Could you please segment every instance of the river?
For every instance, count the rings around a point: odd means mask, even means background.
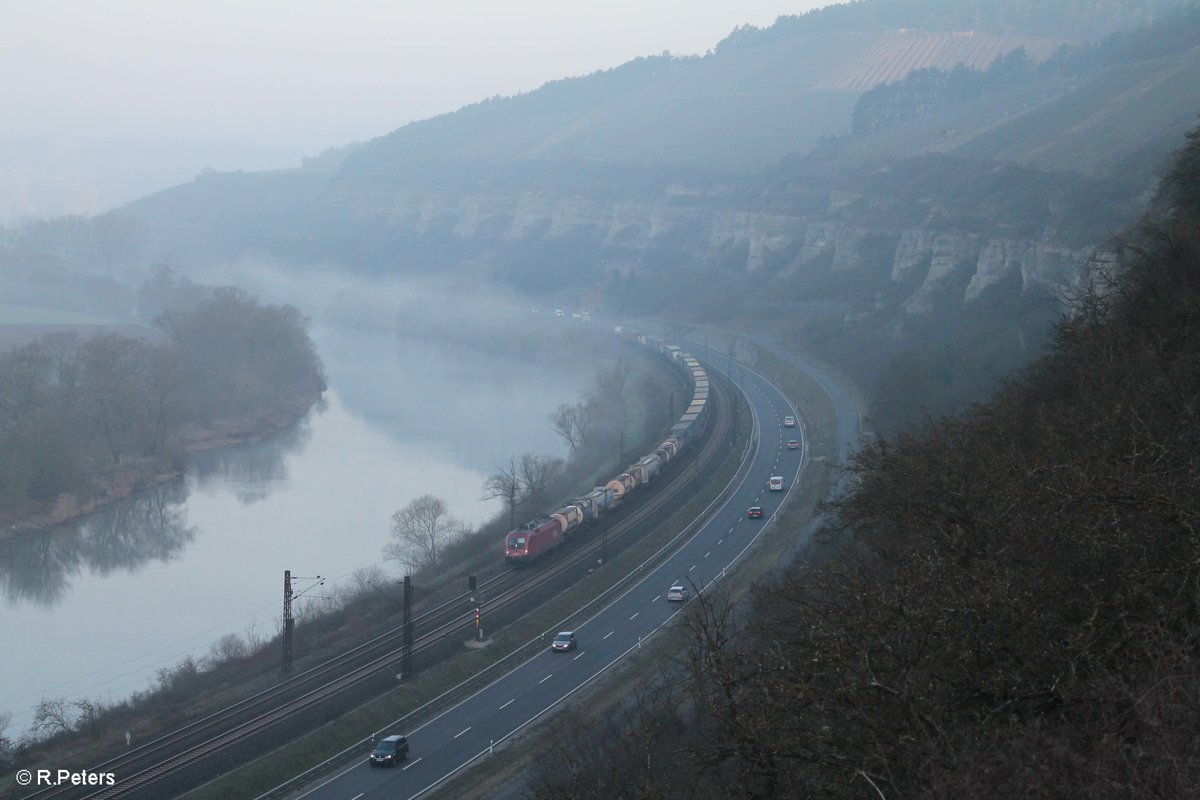
[[[593,370],[566,358],[548,366],[464,347],[402,338],[391,332],[323,326],[313,332],[331,384],[322,401],[295,426],[265,441],[194,454],[184,477],[50,532],[0,541],[0,713],[11,712],[10,737],[27,731],[39,700],[90,698],[112,703],[151,685],[156,672],[190,655],[200,659],[222,635],[252,631],[266,639],[274,635],[281,611],[283,570],[345,582],[360,568],[381,565],[395,578],[399,568],[381,559],[392,513],[420,494],[442,497],[453,515],[475,524],[500,511],[499,501],[482,499],[482,481],[514,453],[564,454],[564,447],[550,429],[547,415],[562,402],[575,402],[584,392]],[[297,579],[298,591],[313,583]]]

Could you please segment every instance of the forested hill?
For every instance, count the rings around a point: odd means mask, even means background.
[[[1092,274],[1069,316],[1060,321],[1050,354],[1010,380],[992,401],[959,418],[940,419],[909,435],[868,443],[854,460],[855,487],[835,504],[824,548],[757,595],[755,612],[743,623],[710,598],[690,614],[691,642],[676,680],[665,680],[661,692],[641,695],[629,718],[595,728],[539,757],[534,796],[685,798],[1080,798],[1197,798],[1200,785],[1200,532],[1200,133],[1197,128],[1169,171],[1152,215],[1121,236],[1118,262]],[[681,787],[678,774],[696,776]]]

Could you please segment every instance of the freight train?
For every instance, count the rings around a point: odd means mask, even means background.
[[[704,430],[709,416],[709,382],[707,374],[696,358],[676,346],[663,343],[655,345],[643,335],[617,328],[617,333],[646,346],[653,347],[687,378],[692,394],[691,400],[684,412],[670,430],[669,436],[649,453],[628,466],[625,471],[549,515],[537,518],[505,535],[505,559],[508,564],[518,565],[530,564],[572,538],[577,530],[627,502],[631,494],[652,481],[669,461],[678,457]]]

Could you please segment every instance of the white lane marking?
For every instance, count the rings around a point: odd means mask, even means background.
[[[632,621],[634,619],[641,613],[639,612],[635,612],[629,619]]]
[[[545,708],[520,725],[510,733],[504,735],[500,741],[506,740],[547,713],[561,702],[572,696],[583,686],[610,668],[622,658],[635,650],[637,645],[633,645],[622,654],[599,669],[578,687],[569,691],[562,697],[552,702]],[[490,748],[485,748],[478,753],[467,758],[460,764],[452,769],[444,776],[435,780],[417,794],[421,794],[443,783],[452,776],[489,753]],[[745,545],[741,551],[734,557],[735,561],[743,555],[752,545],[752,541]],[[654,633],[669,623],[669,620],[662,623],[654,629]],[[516,672],[520,668],[519,666],[508,673],[510,675]],[[637,587],[631,587],[622,597]],[[438,716],[439,718],[445,715],[448,711]],[[356,764],[352,769],[359,765]]]
[[[350,800],[359,800],[359,798],[361,798],[366,794],[364,793],[360,793]]]
[[[457,734],[452,738],[456,739],[459,738],[470,730],[472,730],[470,726]]]
[[[611,636],[612,636],[615,631],[611,631],[603,637],[602,636],[602,640],[605,640]]]
[[[422,757],[418,757],[418,758],[412,761],[402,768],[402,771],[406,770],[411,767],[415,765],[424,759]]]
[[[571,660],[577,660],[583,656],[581,655],[584,655],[586,651],[582,651],[576,656]]]
[[[719,539],[717,543],[719,545],[723,543],[723,538],[721,539]]]
[[[549,674],[539,681],[539,684],[543,683],[551,677],[552,677],[553,673]]]
[[[708,558],[711,553],[711,551],[705,553],[704,558]]]
[[[502,710],[508,706],[515,702],[515,698],[511,699],[507,702],[501,706],[500,706],[498,710]]]

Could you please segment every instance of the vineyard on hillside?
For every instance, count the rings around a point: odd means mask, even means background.
[[[949,70],[960,64],[976,70],[985,70],[996,59],[1022,46],[1032,61],[1039,62],[1049,58],[1062,41],[1051,39],[985,34],[969,31],[946,34],[912,30],[902,30],[880,35],[874,43],[816,79],[815,88],[828,89],[866,90],[878,85],[901,80],[913,70],[928,68]]]

